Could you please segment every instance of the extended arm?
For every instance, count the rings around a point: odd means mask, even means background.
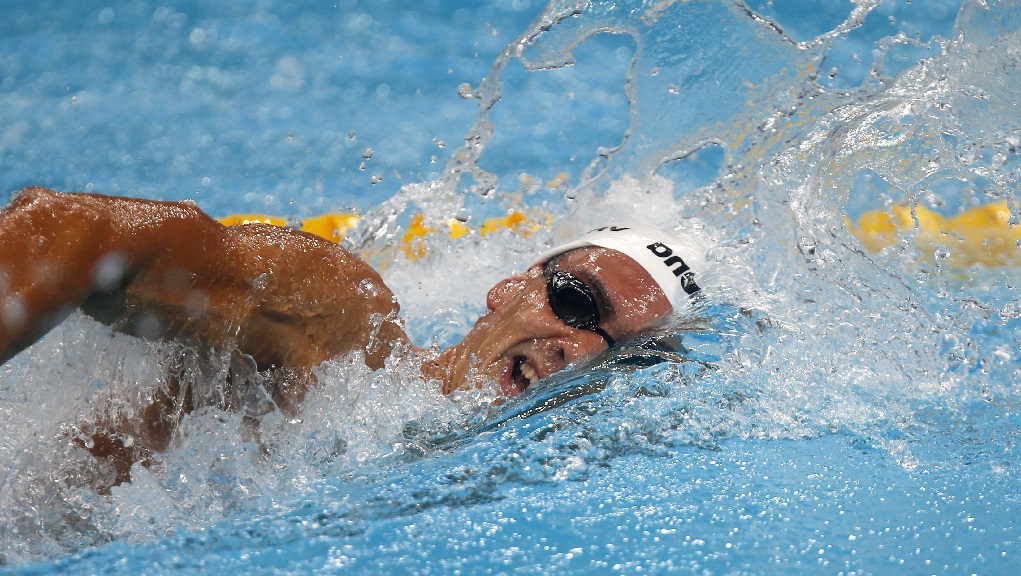
[[[121,331],[149,338],[168,338],[209,346],[236,345],[240,351],[253,356],[261,369],[276,366],[305,371],[328,358],[360,347],[365,350],[368,365],[378,368],[394,344],[407,340],[397,320],[397,304],[377,273],[357,257],[324,240],[292,230],[254,225],[226,228],[188,203],[168,203],[85,194],[62,194],[39,188],[23,190],[0,214],[0,362],[4,362],[42,336],[76,307]]]

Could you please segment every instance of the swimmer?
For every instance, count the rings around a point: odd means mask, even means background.
[[[194,349],[232,353],[230,380],[257,371],[273,403],[283,414],[294,414],[313,380],[313,369],[325,360],[360,349],[369,368],[380,369],[390,354],[412,348],[401,322],[398,303],[377,272],[356,256],[327,240],[296,230],[259,224],[223,226],[190,203],[160,202],[92,194],[66,194],[32,186],[20,192],[0,212],[0,363],[6,362],[58,324],[75,308],[117,330],[143,338],[176,341]],[[422,376],[437,383],[445,394],[495,380],[506,397],[514,396],[568,365],[590,358],[661,323],[680,303],[699,292],[694,270],[703,257],[665,232],[646,227],[606,227],[540,255],[527,270],[498,282],[487,294],[487,311],[460,342],[442,351],[422,366]],[[187,396],[183,407],[175,389],[157,399],[143,417],[149,427],[147,448],[164,450],[181,415],[197,407]],[[123,449],[97,434],[93,454],[121,458],[118,480],[138,455],[122,455]]]

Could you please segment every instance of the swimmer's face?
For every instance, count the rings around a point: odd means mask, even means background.
[[[670,312],[671,306],[666,296],[644,268],[622,253],[605,248],[589,247],[572,250],[557,257],[545,268],[538,264],[525,272],[503,280],[489,291],[487,299],[488,312],[482,316],[460,344],[444,352],[448,376],[445,391],[479,384],[485,380],[495,380],[506,396],[518,395],[531,384],[572,364],[597,355],[608,348],[607,336],[614,341],[625,340],[655,325]],[[559,318],[551,306],[548,294],[549,279],[556,271],[563,272],[556,280],[571,284],[575,277],[582,285],[572,284],[559,301]],[[564,314],[587,305],[585,292],[589,292],[598,309],[598,330],[584,320],[591,316]]]

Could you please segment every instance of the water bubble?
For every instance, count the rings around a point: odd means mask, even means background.
[[[290,56],[284,56],[277,60],[274,73],[270,78],[269,82],[271,87],[275,89],[292,90],[297,90],[303,87],[305,82],[304,68],[302,64],[297,58]]]
[[[367,159],[365,160],[371,159],[374,154],[374,150],[371,147],[366,149],[366,150],[362,152],[362,158]]]
[[[370,179],[370,183],[374,185],[382,181],[383,177],[381,174],[375,174],[377,175],[373,175]]]
[[[204,29],[200,28],[194,28],[189,35],[189,41],[192,45],[199,46],[205,43],[206,38],[206,34]]]
[[[975,146],[970,144],[965,146],[963,150],[960,154],[960,161],[967,166],[973,164],[981,159],[981,146]]]
[[[470,85],[466,83],[461,83],[458,87],[457,91],[459,96],[464,99],[470,99],[476,97]]]
[[[937,208],[944,207],[946,204],[945,200],[939,195],[931,191],[925,190],[924,195],[926,200],[933,208]]]
[[[934,248],[934,256],[937,260],[941,260],[949,258],[952,252],[944,245],[939,245]]]
[[[105,254],[96,264],[93,269],[93,285],[96,289],[105,290],[111,289],[120,283],[126,272],[128,267],[128,261],[125,255],[119,252],[115,251]]]
[[[258,292],[265,289],[268,284],[268,273],[262,273],[251,280],[250,283],[254,291]]]
[[[999,315],[1003,320],[1007,320],[1021,318],[1021,303],[1015,302],[1009,302],[1003,306],[999,312]]]
[[[815,255],[816,251],[816,245],[814,240],[806,237],[802,237],[799,241],[797,246],[800,252],[807,257],[811,257]]]
[[[18,328],[25,322],[27,315],[27,308],[22,299],[13,295],[6,298],[0,305],[0,319],[5,327],[9,329],[14,329]]]

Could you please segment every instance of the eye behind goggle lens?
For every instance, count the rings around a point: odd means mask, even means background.
[[[551,308],[554,314],[568,325],[577,328],[592,330],[598,327],[599,315],[599,309],[594,297],[588,287],[571,274],[561,271],[555,271],[548,282],[548,295]]]

